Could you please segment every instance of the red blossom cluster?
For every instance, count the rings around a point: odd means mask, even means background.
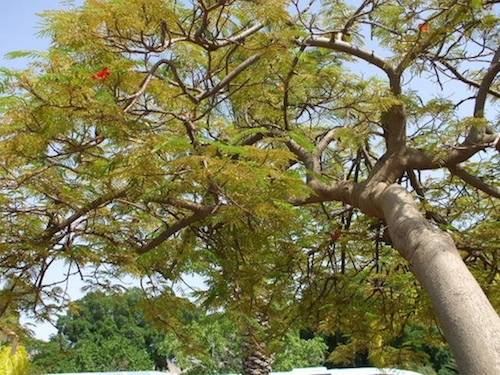
[[[94,80],[98,80],[103,81],[107,79],[111,74],[110,68],[106,67],[105,68],[98,72],[92,75],[92,77]]]

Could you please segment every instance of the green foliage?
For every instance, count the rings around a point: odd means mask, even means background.
[[[4,57],[8,59],[13,59],[31,57],[38,57],[41,55],[35,51],[27,51],[19,50],[17,51],[11,51],[6,54],[5,55]]]
[[[61,348],[60,344],[55,340],[48,343],[40,343],[36,345],[36,353],[33,359],[33,366],[43,373],[47,371],[52,373],[65,372],[76,372],[91,371],[93,372],[139,370],[149,370],[154,369],[154,364],[148,352],[146,347],[138,347],[136,343],[123,336],[114,335],[114,337],[96,342],[89,340],[79,340],[78,344],[73,348]]]
[[[161,345],[161,349],[170,358],[175,358],[176,364],[189,374],[218,374],[239,372],[241,368],[242,353],[241,352],[241,337],[235,325],[223,315],[219,314],[215,314],[204,316],[196,314],[200,316],[193,316],[183,323],[182,334],[168,333]]]
[[[141,293],[137,291],[132,291],[124,294],[105,295],[99,292],[90,293],[70,306],[67,314],[60,317],[57,322],[58,333],[47,343],[38,341],[33,343],[31,349],[33,353],[32,361],[34,366],[43,372],[63,372],[147,370],[166,368],[166,358],[161,354],[160,347],[164,335],[156,331],[146,320],[143,312],[138,305],[141,299]]]
[[[311,339],[303,339],[296,333],[287,335],[284,346],[277,354],[273,364],[273,371],[290,371],[295,368],[312,367],[316,367],[322,365],[325,360],[325,355],[328,348],[326,344],[322,338],[318,336]]]

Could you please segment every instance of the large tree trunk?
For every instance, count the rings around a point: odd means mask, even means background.
[[[427,221],[420,212],[411,195],[398,185],[381,186],[376,200],[383,212],[394,245],[410,263],[414,273],[430,297],[444,334],[454,354],[460,373],[464,375],[500,375],[500,319],[480,287],[464,263],[451,237]]]
[[[267,353],[265,349],[265,344],[258,342],[252,335],[248,335],[245,341],[244,346],[244,352],[245,352],[242,365],[243,375],[268,375],[271,371],[271,358]]]

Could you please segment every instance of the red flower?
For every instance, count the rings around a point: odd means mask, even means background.
[[[419,27],[420,32],[424,33],[428,33],[430,30],[430,25],[426,22],[419,24],[418,29]]]
[[[105,68],[98,72],[91,76],[95,80],[106,80],[111,74],[111,72],[108,67],[105,67]]]

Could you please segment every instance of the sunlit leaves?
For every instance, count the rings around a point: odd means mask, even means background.
[[[29,372],[29,366],[28,353],[24,347],[19,347],[16,349],[14,349],[9,346],[2,346],[0,349],[0,373],[8,375],[27,375]]]

